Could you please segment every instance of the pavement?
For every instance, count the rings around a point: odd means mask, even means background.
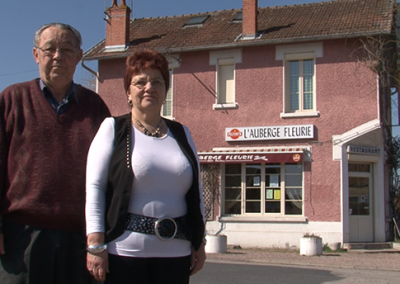
[[[273,248],[269,249],[253,248],[242,248],[235,246],[228,246],[228,253],[208,253],[206,262],[235,263],[242,263],[258,265],[281,265],[302,266],[317,267],[324,268],[326,267],[333,268],[365,270],[394,271],[400,271],[400,249],[374,250],[356,250],[324,251],[322,255],[318,256],[304,256],[300,255],[299,250],[289,249],[281,249]]]

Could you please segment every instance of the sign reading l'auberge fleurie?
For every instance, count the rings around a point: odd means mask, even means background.
[[[237,127],[225,128],[225,141],[242,141],[265,140],[276,140],[299,139],[310,139],[314,138],[314,125],[293,125],[289,126],[270,126],[248,127]]]

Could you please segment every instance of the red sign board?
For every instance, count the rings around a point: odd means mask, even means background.
[[[274,154],[258,153],[209,153],[205,154],[200,154],[198,155],[200,163],[298,163],[302,162],[302,153],[279,153]]]

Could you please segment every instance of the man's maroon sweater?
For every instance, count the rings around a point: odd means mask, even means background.
[[[13,85],[0,92],[0,219],[37,227],[76,231],[84,229],[85,181],[85,170],[87,154],[91,142],[104,118],[110,115],[108,108],[97,94],[77,84],[77,92],[78,104],[74,99],[64,114],[57,115],[45,98],[36,80]]]

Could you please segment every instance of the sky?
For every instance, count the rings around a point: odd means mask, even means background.
[[[16,83],[30,80],[39,77],[38,68],[32,54],[34,32],[44,24],[55,22],[63,22],[71,25],[81,32],[83,39],[82,49],[85,52],[105,38],[106,23],[103,18],[105,9],[110,6],[113,0],[1,0],[0,15],[0,92],[9,85]],[[141,18],[160,17],[189,14],[203,13],[203,12],[242,8],[242,0],[126,0],[127,5],[132,8],[131,18]],[[291,5],[328,1],[329,0],[258,0],[259,7]],[[74,81],[85,86],[91,78],[91,74],[86,70],[79,63],[75,72]],[[91,68],[97,71],[97,61],[85,63]],[[394,127],[395,135],[400,134],[400,127]],[[397,116],[392,123],[398,125]]]
[[[38,68],[32,54],[34,32],[44,24],[55,22],[63,22],[71,25],[80,31],[83,39],[82,48],[84,52],[105,38],[106,23],[103,19],[105,8],[111,6],[112,0],[1,0],[0,15],[0,91],[12,84],[33,79],[39,77]],[[127,5],[132,8],[131,18],[141,18],[160,17],[198,13],[231,9],[242,9],[242,0],[126,0]],[[325,0],[258,0],[259,7],[290,5],[327,1]],[[75,73],[74,82],[85,85],[91,77],[90,73],[82,67],[79,62]],[[86,63],[91,68],[97,71],[97,62]]]

